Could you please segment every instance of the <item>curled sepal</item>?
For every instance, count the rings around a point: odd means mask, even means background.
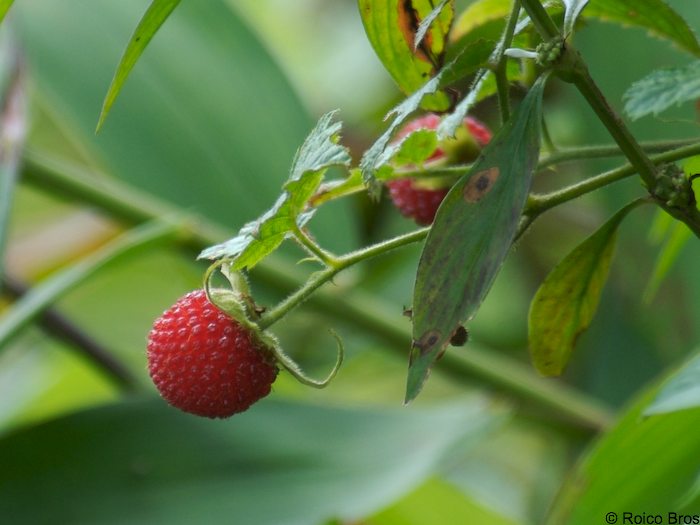
[[[336,331],[328,330],[336,340],[338,347],[338,353],[336,363],[330,372],[325,378],[320,380],[309,377],[291,357],[284,352],[275,336],[263,330],[257,323],[260,317],[261,309],[256,305],[251,296],[246,278],[241,272],[233,270],[231,262],[226,259],[221,259],[210,266],[205,274],[204,281],[205,292],[210,302],[237,322],[246,327],[264,346],[277,363],[301,383],[316,388],[323,388],[327,386],[337,373],[344,359],[344,346]],[[211,284],[214,274],[218,269],[230,283],[230,289],[212,288]]]
[[[344,346],[340,337],[335,331],[329,329],[330,334],[336,339],[338,350],[336,362],[329,374],[322,380],[313,379],[306,374],[293,359],[282,350],[276,340],[274,345],[270,347],[277,361],[296,379],[301,383],[316,388],[325,388],[330,383],[337,373],[344,359]]]
[[[210,302],[231,317],[251,328],[259,329],[255,322],[259,318],[260,310],[253,300],[245,276],[240,272],[232,270],[230,260],[222,259],[212,264],[205,273],[204,280],[204,290]],[[230,285],[230,289],[212,288],[211,282],[217,269],[226,278]]]

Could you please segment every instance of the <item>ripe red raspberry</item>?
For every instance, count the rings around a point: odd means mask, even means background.
[[[394,204],[405,217],[413,218],[418,225],[426,226],[432,223],[436,214],[438,208],[449,190],[449,188],[437,189],[435,190],[416,187],[414,179],[408,178],[389,180],[387,184],[390,196]]]
[[[432,223],[439,206],[449,190],[449,186],[441,188],[423,188],[410,178],[387,180],[390,197],[404,217],[413,218],[418,225],[426,226]],[[464,129],[476,144],[478,150],[470,153],[468,159],[460,159],[466,161],[473,160],[478,155],[477,151],[484,147],[491,139],[492,135],[489,129],[482,123],[471,117],[465,117],[464,122]],[[418,129],[437,129],[441,119],[437,114],[429,113],[408,123],[397,133],[396,140],[400,140]],[[432,155],[426,161],[431,162],[443,159],[446,155],[443,149],[438,147]]]
[[[255,402],[269,394],[278,372],[273,355],[249,328],[222,312],[211,303],[202,289],[188,293],[182,297],[156,320],[148,336],[147,354],[149,373],[162,397],[173,406],[190,413],[211,418],[224,418],[246,410]]]

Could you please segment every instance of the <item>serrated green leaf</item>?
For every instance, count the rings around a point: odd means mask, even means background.
[[[409,134],[401,144],[399,151],[394,155],[394,161],[399,165],[405,165],[409,164],[416,165],[420,165],[434,153],[438,144],[437,136],[435,130],[423,129],[419,129]]]
[[[660,251],[655,262],[653,271],[642,297],[647,304],[653,299],[661,283],[664,279],[677,259],[686,243],[693,237],[692,231],[683,223],[678,221],[673,220],[673,226],[669,234],[663,247]]]
[[[298,228],[303,228],[313,214],[314,209],[307,209],[308,202],[317,190],[327,169],[333,166],[348,166],[351,160],[348,150],[336,142],[341,128],[341,122],[332,122],[336,112],[329,112],[320,118],[317,124],[298,151],[291,168],[290,177],[283,187],[284,191],[272,208],[259,218],[243,226],[238,235],[225,242],[208,248],[201,252],[198,258],[215,259],[230,258],[232,270],[250,269],[275,249]]]
[[[546,79],[543,75],[533,86],[513,117],[495,136],[476,161],[471,170],[453,186],[440,207],[420,258],[413,298],[413,341],[410,357],[406,401],[412,400],[419,393],[432,365],[449,342],[454,331],[473,315],[488,291],[512,244],[530,186],[531,177],[539,158],[542,95]]]
[[[590,0],[561,0],[565,7],[565,14],[563,27],[564,31],[564,35],[570,35],[573,31],[576,22],[581,12],[586,6]]]
[[[618,212],[610,220],[573,250],[552,270],[536,293],[530,306],[529,319],[529,344],[532,361],[537,370],[543,375],[552,376],[560,375],[568,362],[577,338],[589,325],[595,314],[608,273],[615,245],[618,226],[624,218],[639,202],[635,201]]]
[[[229,421],[213,421],[180,413],[158,399],[123,403],[77,413],[6,435],[0,441],[0,514],[13,525],[88,523],[128,523],[132,525],[181,524],[302,525],[322,523],[334,516],[353,523],[395,501],[435,472],[452,447],[469,445],[467,440],[485,435],[498,420],[484,399],[478,399],[433,407],[429,410],[343,409],[269,399]],[[36,504],[38,483],[42,491],[41,505]]]
[[[656,415],[694,408],[700,407],[700,353],[687,362],[663,385],[658,393],[651,403],[644,411],[644,416]]]
[[[123,85],[132,69],[150,41],[165,21],[180,2],[180,0],[153,0],[137,26],[129,41],[115,72],[114,76],[104,100],[101,112],[97,123],[96,132],[100,130]]]
[[[3,21],[8,11],[12,5],[14,1],[15,0],[0,0],[0,23]]]
[[[396,142],[390,143],[394,134],[401,124],[415,111],[419,108],[422,99],[427,95],[435,93],[439,87],[442,76],[449,70],[452,64],[448,64],[436,75],[427,82],[418,90],[387,113],[385,119],[392,119],[386,130],[365,152],[360,162],[360,166],[364,183],[369,189],[370,196],[377,198],[380,190],[376,180],[376,171],[387,164],[401,147],[402,143],[406,138]]]
[[[359,9],[367,36],[375,51],[387,70],[392,76],[402,91],[412,93],[421,88],[429,78],[433,76],[444,52],[447,35],[450,28],[454,12],[453,1],[447,2],[440,10],[436,9],[435,0],[358,0]],[[445,94],[436,92],[424,100],[425,109],[441,110],[448,108],[449,100]],[[431,23],[423,29],[425,33],[423,38],[417,38],[417,33],[421,27],[421,22],[432,17]]]
[[[700,410],[696,409],[644,417],[645,412],[660,391],[657,385],[643,393],[622,416],[618,424],[600,439],[579,463],[559,492],[546,523],[550,525],[587,525],[603,523],[607,513],[616,512],[622,524],[622,512],[662,514],[666,523],[667,512],[683,510],[690,514],[700,514],[700,500],[688,501],[700,470]]]
[[[657,115],[672,106],[700,98],[700,61],[695,61],[687,66],[678,68],[672,68],[654,71],[644,78],[632,84],[623,97],[625,101],[625,111],[630,118],[637,119],[649,114]]]

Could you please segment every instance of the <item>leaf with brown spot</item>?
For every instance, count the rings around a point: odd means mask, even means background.
[[[436,73],[443,61],[447,37],[454,15],[454,0],[439,2],[435,0],[357,0],[367,37],[384,66],[404,93],[412,93],[420,88]],[[440,92],[429,96],[422,102],[425,109],[444,110],[449,106],[449,99],[445,93]]]
[[[495,136],[469,171],[453,186],[440,207],[422,253],[417,274],[413,299],[413,345],[410,356],[406,401],[410,401],[419,393],[433,363],[449,343],[457,328],[473,316],[490,288],[512,244],[529,190],[531,178],[539,157],[542,94],[546,80],[544,75],[536,82],[511,119]]]
[[[636,201],[623,208],[599,229],[571,252],[552,270],[538,290],[531,304],[529,315],[529,343],[532,362],[540,373],[547,376],[556,376],[561,374],[569,360],[577,338],[590,324],[595,314],[608,273],[616,241],[618,225],[629,212],[642,201]]]

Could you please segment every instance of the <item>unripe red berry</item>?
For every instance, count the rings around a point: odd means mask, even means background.
[[[417,224],[423,226],[431,224],[442,201],[449,191],[449,186],[436,188],[432,187],[422,187],[415,179],[409,178],[387,180],[390,197],[397,208],[405,217],[414,219]],[[478,152],[491,140],[492,135],[489,129],[482,123],[471,117],[465,117],[463,129],[458,130],[458,138],[460,134],[461,143],[456,148],[452,147],[451,155],[459,157],[459,161],[468,162],[473,160],[478,156]],[[411,133],[420,129],[436,130],[440,122],[440,116],[430,113],[413,120],[408,123],[397,133],[396,140],[400,140]],[[444,159],[447,155],[443,147],[439,146],[427,160],[428,163]]]
[[[162,397],[171,405],[189,413],[212,418],[224,418],[246,410],[256,401],[268,395],[278,372],[275,360],[269,348],[257,337],[252,328],[230,317],[212,304],[202,289],[188,293],[179,299],[155,321],[148,336],[147,353],[149,373]]]

